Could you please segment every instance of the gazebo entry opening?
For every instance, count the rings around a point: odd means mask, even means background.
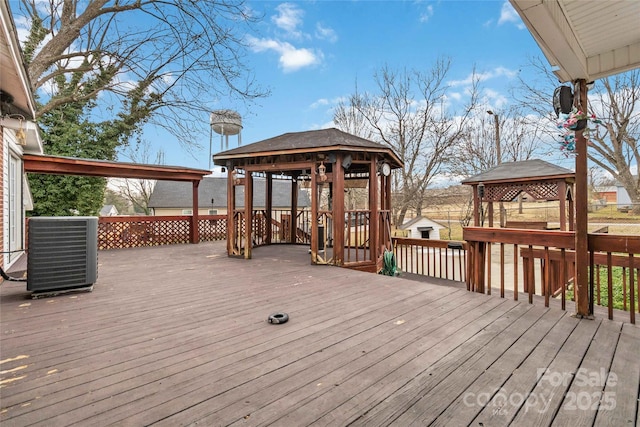
[[[214,163],[228,169],[228,214],[227,255],[251,258],[252,247],[277,243],[309,244],[311,263],[341,266],[369,271],[378,271],[381,266],[379,260],[385,249],[391,246],[391,169],[401,167],[401,163],[393,151],[384,146],[335,129],[321,130],[287,134],[216,154]],[[274,180],[284,180],[290,183],[290,210],[273,210]],[[264,195],[254,192],[257,180],[265,180]]]

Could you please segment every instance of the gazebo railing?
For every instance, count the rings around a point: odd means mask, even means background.
[[[370,239],[371,221],[371,212],[368,210],[345,210],[345,244],[344,263],[355,263],[371,261],[371,243]]]

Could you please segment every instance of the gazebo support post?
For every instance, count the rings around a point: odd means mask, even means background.
[[[253,173],[245,170],[245,176],[244,180],[245,188],[245,198],[244,202],[245,214],[245,242],[244,259],[251,259],[252,255],[252,249],[253,243],[252,239],[253,225]]]
[[[589,271],[588,234],[588,202],[587,198],[588,192],[588,186],[587,143],[582,130],[575,131],[576,147],[576,165],[575,169],[576,189],[575,193],[576,215],[575,246],[575,277],[576,299],[576,316],[581,318],[590,316],[589,307],[589,292],[588,288],[589,280],[588,275]],[[586,80],[580,79],[576,81],[578,105],[586,112],[587,104],[587,93]]]
[[[199,244],[199,229],[198,231],[199,218],[198,205],[199,207],[198,194],[199,180],[193,180],[192,183],[192,215],[190,223],[189,238],[191,244]]]
[[[479,228],[480,224],[480,215],[481,203],[480,198],[478,194],[478,185],[476,184],[474,185],[473,186],[473,212],[474,226]]]
[[[310,241],[311,261],[312,264],[318,264],[318,243],[319,239],[318,226],[318,198],[317,175],[315,163],[311,168],[311,225],[311,237]]]
[[[566,203],[567,197],[567,188],[566,181],[562,181],[558,183],[558,194],[560,209],[559,215],[560,229],[562,231],[566,231],[567,227]]]
[[[297,224],[298,190],[298,185],[297,178],[298,177],[294,176],[292,182],[291,190],[292,189],[290,202],[291,206],[291,213],[290,211],[291,218],[289,224],[289,243],[295,244],[297,240]]]
[[[273,203],[272,199],[273,189],[273,173],[266,173],[265,198],[265,211],[266,230],[265,243],[268,245],[272,243],[272,215]]]
[[[228,256],[235,255],[236,230],[238,229],[237,224],[235,224],[235,217],[234,213],[236,208],[235,203],[235,186],[233,180],[233,168],[229,161],[227,164],[227,233],[227,252]]]
[[[375,156],[372,156],[369,168],[369,198],[370,214],[371,216],[369,221],[370,227],[370,259],[377,260],[380,255],[381,247],[382,245],[387,244],[378,236],[383,236],[382,230],[378,230],[385,225],[383,221],[380,220],[378,213],[378,202],[381,196],[378,187],[380,177],[377,176],[377,162]],[[382,209],[384,209],[384,204],[381,200]]]
[[[336,161],[333,165],[333,181],[332,185],[333,189],[332,205],[333,217],[333,221],[334,251],[333,256],[335,265],[339,266],[343,266],[344,262],[345,232],[345,215],[344,200],[345,202],[344,168],[342,167],[343,157],[343,153],[338,153],[336,157]],[[346,227],[350,228],[350,224],[346,224]]]

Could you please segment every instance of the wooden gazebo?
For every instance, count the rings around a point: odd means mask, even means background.
[[[491,169],[462,181],[463,185],[471,185],[473,189],[474,217],[474,226],[481,226],[481,219],[482,203],[487,202],[488,227],[493,227],[494,203],[514,201],[520,194],[524,193],[536,200],[553,201],[559,201],[560,230],[574,230],[574,218],[573,189],[575,181],[575,173],[571,170],[537,159],[524,161],[503,163]]]
[[[242,256],[249,259],[253,247],[277,243],[309,244],[311,264],[328,264],[376,272],[378,262],[385,248],[389,248],[391,240],[391,170],[403,166],[396,154],[388,147],[332,128],[305,132],[289,133],[213,155],[214,164],[228,168],[228,205],[227,249],[229,256]],[[274,179],[291,180],[291,196],[290,211],[275,211],[272,207],[272,183]],[[265,210],[254,210],[254,178],[259,176],[266,179]],[[311,202],[310,215],[299,209],[297,199],[299,187],[309,189]],[[240,207],[237,199],[243,194],[244,200]]]

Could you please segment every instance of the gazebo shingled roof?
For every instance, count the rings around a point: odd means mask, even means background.
[[[573,171],[547,162],[539,159],[523,161],[502,163],[486,171],[463,180],[462,184],[470,185],[482,182],[486,185],[488,183],[508,182],[523,181],[571,178],[575,175]]]
[[[226,166],[226,160],[251,157],[255,155],[273,155],[333,151],[351,151],[376,152],[387,154],[388,160],[393,168],[401,167],[402,163],[395,153],[389,147],[342,131],[335,128],[288,133],[218,153],[214,155],[214,164],[222,166]]]

